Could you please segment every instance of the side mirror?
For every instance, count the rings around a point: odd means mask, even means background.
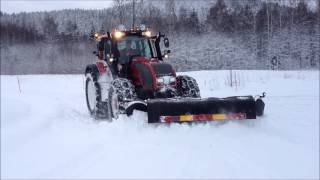
[[[166,36],[164,39],[164,45],[167,49],[169,46],[169,40]]]

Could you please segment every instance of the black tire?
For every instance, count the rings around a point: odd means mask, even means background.
[[[119,78],[112,81],[111,84],[109,91],[109,95],[108,97],[111,117],[116,119],[118,118],[118,114],[125,114],[126,112],[126,103],[127,103],[136,99],[137,99],[137,95],[136,94],[134,85],[132,84],[130,80],[122,78]]]
[[[99,71],[95,68],[90,68],[86,73],[86,77],[85,90],[87,107],[91,116],[92,116],[96,119],[110,119],[110,116],[108,102],[102,102],[101,97],[101,88],[99,83],[98,82]],[[91,93],[90,95],[91,91],[93,91],[92,94]],[[93,102],[90,101],[94,100],[93,101]],[[92,88],[94,89],[89,89]],[[88,97],[91,96],[93,97]]]
[[[187,76],[177,76],[176,81],[177,79],[177,91],[179,96],[184,97],[190,97],[199,98],[200,96],[200,91],[197,83],[195,79],[191,77]]]

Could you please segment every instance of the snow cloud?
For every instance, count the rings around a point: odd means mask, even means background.
[[[77,8],[84,9],[101,9],[110,7],[112,5],[112,1],[110,0],[91,1],[77,0],[56,0],[52,1],[42,0],[1,0],[1,11],[8,13],[30,12],[39,11],[61,10],[62,9],[73,9]]]

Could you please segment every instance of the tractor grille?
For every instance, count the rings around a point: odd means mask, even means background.
[[[170,64],[166,63],[153,63],[155,64],[151,64],[155,72],[157,77],[168,76],[173,76],[174,72],[173,68]]]

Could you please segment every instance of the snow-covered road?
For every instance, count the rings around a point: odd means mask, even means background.
[[[135,112],[132,118],[121,116],[119,120],[115,120],[111,123],[106,121],[95,121],[88,114],[86,107],[84,93],[84,80],[82,75],[37,75],[15,76],[1,76],[1,178],[183,178],[279,178],[283,179],[300,178],[319,178],[319,71],[236,71],[238,82],[236,87],[228,87],[229,71],[200,71],[183,73],[195,77],[199,84],[202,97],[215,96],[219,97],[237,95],[255,95],[267,91],[265,117],[254,120],[216,122],[196,124],[151,125],[146,123],[146,115],[142,112]],[[21,93],[17,82],[19,78]]]

